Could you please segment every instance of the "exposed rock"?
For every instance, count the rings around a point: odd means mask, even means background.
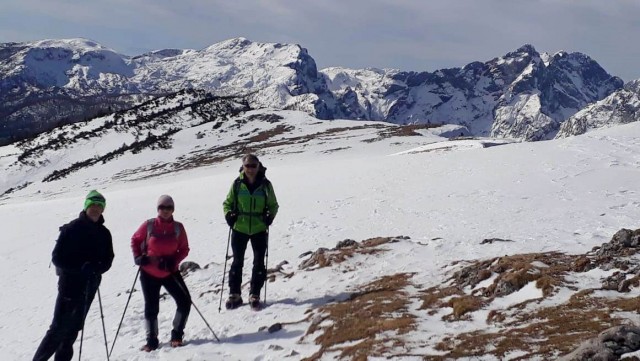
[[[619,360],[621,355],[639,350],[640,348],[640,327],[633,325],[622,325],[605,330],[596,338],[587,341],[582,344],[574,351],[560,359],[560,361],[582,361],[586,360],[595,361],[610,361]]]
[[[350,247],[357,247],[359,243],[354,240],[350,239],[345,239],[345,240],[338,242],[335,248],[336,249],[340,249]]]
[[[299,354],[300,353],[294,350],[291,350],[290,352],[285,355],[285,357],[289,357],[298,356]]]
[[[490,244],[494,242],[513,242],[513,240],[507,239],[495,238],[491,238],[489,239],[485,239],[479,244]]]
[[[197,270],[201,269],[201,267],[197,263],[189,261],[187,261],[180,264],[179,269],[182,275],[184,276],[188,274]]]
[[[306,252],[305,252],[299,255],[299,258],[303,258],[314,253],[313,251],[308,251]]]
[[[280,323],[276,323],[272,325],[266,330],[270,333],[273,333],[278,331],[282,329],[282,324]]]

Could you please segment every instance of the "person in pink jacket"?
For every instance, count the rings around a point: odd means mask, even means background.
[[[191,307],[191,298],[189,292],[179,271],[179,263],[186,258],[189,252],[188,238],[183,225],[172,218],[175,206],[172,197],[163,194],[158,200],[157,205],[158,216],[154,219],[147,220],[140,226],[131,238],[131,245],[135,262],[140,268],[140,280],[145,302],[145,311],[146,343],[141,349],[148,352],[157,349],[159,345],[158,336],[158,321],[160,289],[163,286],[176,302],[177,308],[173,323],[170,345],[174,347],[182,346],[185,327]]]

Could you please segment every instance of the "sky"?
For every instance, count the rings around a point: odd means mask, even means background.
[[[244,37],[252,41],[278,43],[295,43],[307,48],[319,67],[340,66],[354,68],[372,67],[424,71],[463,66],[473,61],[486,61],[516,49],[524,44],[532,44],[539,52],[578,51],[591,56],[609,72],[627,81],[640,78],[640,68],[637,64],[640,52],[633,39],[640,33],[640,2],[632,0],[432,0],[327,0],[317,1],[279,0],[186,0],[178,2],[165,0],[103,0],[90,2],[78,0],[19,0],[0,3],[0,42],[18,42],[44,39],[81,37],[93,40],[126,55],[138,55],[147,51],[167,48],[200,49],[229,38]]]
[[[276,124],[263,119],[239,124],[232,118],[214,132],[209,123],[187,128],[188,117],[176,117],[173,124],[185,128],[174,134],[173,148],[130,153],[53,182],[40,182],[37,173],[48,173],[93,152],[104,153],[128,140],[126,131],[113,131],[84,140],[66,149],[49,149],[38,156],[38,169],[9,167],[20,152],[13,146],[0,147],[0,168],[30,176],[33,184],[0,199],[0,218],[5,226],[0,244],[0,288],[4,296],[0,298],[0,354],[7,360],[30,360],[50,322],[56,295],[56,275],[49,263],[59,226],[77,217],[89,188],[96,187],[106,196],[105,223],[113,235],[115,257],[113,267],[106,273],[100,286],[107,340],[111,347],[121,316],[123,322],[111,360],[133,361],[138,360],[299,360],[320,350],[313,340],[322,332],[303,338],[321,306],[352,293],[355,287],[398,272],[414,272],[415,287],[408,287],[409,312],[417,317],[418,329],[402,336],[413,354],[436,354],[435,345],[450,335],[479,330],[495,331],[501,327],[485,323],[489,310],[501,311],[512,305],[541,296],[533,281],[519,292],[500,298],[458,323],[442,320],[452,309],[444,307],[435,315],[420,309],[420,291],[447,282],[454,261],[492,258],[497,255],[557,251],[580,255],[607,241],[621,228],[636,229],[640,218],[640,200],[637,181],[640,171],[640,122],[590,132],[581,136],[542,142],[523,142],[483,148],[479,139],[450,141],[430,134],[438,129],[424,130],[421,137],[381,137],[377,142],[366,141],[385,130],[362,129],[361,125],[378,123],[345,120],[319,121],[301,112],[281,111],[282,120]],[[206,149],[233,144],[257,129],[273,135],[262,142],[276,144],[283,139],[298,139],[261,150],[260,156],[281,206],[270,232],[268,268],[285,261],[289,279],[278,273],[267,289],[268,308],[256,313],[245,307],[232,311],[218,311],[223,274],[230,264],[223,264],[228,232],[222,213],[222,202],[237,173],[240,159],[230,159],[199,168],[147,178],[144,170],[129,172],[125,170],[150,168]],[[155,215],[156,200],[160,194],[171,194],[176,204],[175,218],[184,223],[191,249],[187,260],[210,266],[185,278],[196,305],[222,342],[218,344],[194,308],[185,329],[187,346],[177,350],[166,346],[175,306],[171,297],[161,301],[159,318],[162,348],[150,355],[137,350],[144,343],[143,300],[138,283],[125,313],[124,309],[136,272],[129,244],[130,236],[146,219]],[[334,247],[338,241],[402,235],[411,239],[383,246],[391,251],[353,257],[341,265],[309,271],[299,269],[305,252]],[[99,305],[95,300],[88,315],[82,353],[86,360],[102,360],[105,354]],[[572,274],[571,286],[543,302],[533,302],[530,307],[553,306],[564,302],[579,289],[599,288],[601,279],[619,270]],[[94,119],[72,132],[80,133],[102,126],[110,117]],[[640,315],[612,311],[611,316],[640,322]],[[283,330],[270,334],[257,328],[285,322]],[[485,238],[509,239],[513,242],[480,243]],[[599,295],[621,297],[616,291],[603,291]],[[638,297],[640,292],[636,286],[626,297]],[[419,358],[407,356],[392,359],[413,361]],[[284,126],[291,130],[284,133],[272,130]],[[243,281],[248,280],[249,268],[245,266]],[[249,251],[244,265],[252,264]],[[407,353],[404,342],[397,352]],[[334,131],[340,128],[351,128],[347,133]],[[300,357],[285,357],[295,351]],[[261,109],[251,114],[270,113]],[[6,188],[0,177],[0,189]],[[327,355],[322,360],[336,359]]]

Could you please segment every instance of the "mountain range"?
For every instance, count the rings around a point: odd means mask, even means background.
[[[234,38],[200,50],[166,49],[129,57],[87,39],[66,39],[0,44],[0,144],[10,143],[60,126],[130,108],[146,101],[187,89],[203,90],[217,96],[244,96],[251,109],[267,108],[303,111],[319,119],[347,119],[384,121],[399,124],[454,124],[463,126],[468,134],[535,141],[576,134],[612,123],[625,123],[637,119],[637,102],[629,104],[626,100],[639,98],[637,82],[625,84],[620,78],[610,75],[594,60],[580,52],[539,53],[532,45],[525,45],[512,52],[485,62],[473,62],[463,67],[420,72],[370,68],[364,69],[330,68],[318,70],[315,62],[306,49],[298,45],[253,42],[243,38]],[[614,112],[616,117],[607,117],[608,112]]]

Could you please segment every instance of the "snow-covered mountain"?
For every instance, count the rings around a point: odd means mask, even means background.
[[[323,114],[312,105],[319,98],[311,93],[323,94],[323,84],[313,61],[304,49],[295,45],[253,43],[238,37],[201,50],[162,50],[134,57],[124,56],[86,39],[50,40],[28,43],[9,43],[0,45],[0,98],[1,140],[12,136],[18,138],[52,128],[56,125],[69,123],[132,106],[140,101],[186,89],[204,89],[218,94],[251,95],[250,102],[255,107],[304,108],[311,114]],[[303,100],[291,100],[299,95],[305,95]]]
[[[165,49],[133,57],[124,56],[86,39],[48,40],[29,43],[8,43],[0,45],[0,141],[18,139],[56,126],[119,110],[152,98],[185,89],[202,89],[220,95],[247,95],[250,107],[300,110],[321,119],[341,118],[386,121],[399,124],[420,123],[447,123],[463,125],[474,135],[505,137],[533,140],[553,138],[563,121],[587,105],[603,98],[622,87],[622,80],[611,76],[588,56],[578,53],[540,54],[530,45],[484,63],[474,62],[462,68],[443,69],[433,72],[410,72],[395,70],[329,68],[320,72],[307,50],[297,45],[252,42],[243,38],[235,38],[198,50]]]
[[[432,73],[403,72],[395,70],[353,70],[334,68],[324,70],[330,88],[351,114],[364,119],[375,119],[401,123],[443,123],[464,125],[475,135],[518,138],[526,140],[541,140],[553,137],[563,121],[587,105],[601,99],[623,86],[622,80],[611,76],[594,61],[584,54],[560,52],[553,55],[538,53],[531,45],[525,45],[517,50],[484,63],[474,62],[462,68],[443,69]]]
[[[563,123],[557,136],[559,138],[582,134],[588,131],[604,127],[608,127],[633,122],[640,120],[640,80],[636,80],[625,84],[624,88],[616,91],[602,100],[589,105],[571,117]]]

